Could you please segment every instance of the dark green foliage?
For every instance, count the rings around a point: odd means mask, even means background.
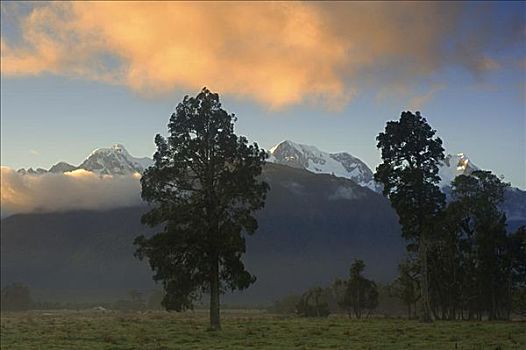
[[[296,307],[298,315],[306,317],[327,317],[330,313],[329,304],[330,294],[330,290],[319,287],[314,287],[309,290],[303,294]]]
[[[399,265],[399,277],[391,284],[390,289],[391,294],[397,296],[406,305],[408,318],[416,318],[417,309],[416,311],[417,303],[421,296],[418,274],[420,269],[416,260],[416,259],[409,258]]]
[[[512,292],[512,311],[521,315],[526,316],[526,226],[521,226],[517,231],[510,236],[510,247],[512,259],[511,264]]]
[[[33,305],[33,301],[31,297],[30,289],[26,286],[20,283],[14,283],[9,285],[8,285],[1,290],[1,310],[8,311],[18,311],[29,310]]]
[[[372,281],[365,278],[362,273],[365,268],[365,263],[361,260],[357,259],[352,265],[350,269],[350,278],[346,281],[336,280],[333,287],[339,305],[351,318],[352,312],[358,320],[366,311],[369,315],[378,305],[378,292],[376,284]]]
[[[519,314],[524,309],[525,301],[524,291],[526,287],[526,261],[524,228],[520,228],[516,233],[508,236],[506,228],[506,217],[502,210],[505,192],[509,184],[503,182],[489,171],[474,171],[469,176],[465,175],[458,176],[452,183],[452,199],[445,208],[440,196],[415,197],[414,185],[408,186],[406,181],[412,181],[410,177],[400,180],[397,186],[410,194],[393,193],[391,187],[386,186],[385,193],[389,196],[399,215],[406,238],[410,238],[412,242],[408,245],[409,261],[400,266],[400,276],[391,286],[392,292],[407,304],[409,318],[412,314],[410,308],[416,308],[416,303],[427,291],[429,300],[422,299],[425,315],[427,303],[431,315],[436,319],[450,320],[459,319],[482,319],[486,317],[490,320],[509,319],[513,308]],[[408,202],[415,204],[422,198],[428,198],[429,203],[424,202],[424,207],[431,209],[432,197],[436,200],[436,205],[431,214],[423,212],[421,219],[403,210],[409,208],[402,203]],[[395,164],[389,169],[384,161],[385,167],[377,172],[378,177],[390,175],[390,181],[394,180]],[[415,205],[413,214],[420,212],[420,207]],[[421,296],[414,288],[421,285]],[[425,241],[426,253],[422,254],[422,245]],[[422,231],[417,231],[411,225],[422,227]],[[428,288],[423,287],[427,276]],[[418,253],[418,259],[413,259],[414,253]],[[418,232],[422,232],[419,237],[414,236]],[[398,170],[401,177],[404,170]]]
[[[521,228],[514,234],[508,235],[506,229],[506,217],[501,209],[505,191],[509,184],[503,183],[489,171],[474,171],[470,176],[460,175],[453,181],[452,200],[440,216],[437,227],[440,234],[434,237],[431,243],[432,250],[428,257],[430,269],[432,311],[436,318],[447,319],[481,319],[486,316],[489,320],[502,319],[509,319],[512,309],[513,295],[516,299],[526,282],[526,258]]]
[[[211,328],[219,329],[219,294],[227,290],[245,289],[256,280],[245,268],[240,258],[245,251],[244,233],[253,234],[257,228],[257,222],[253,215],[254,211],[263,207],[268,185],[258,179],[267,154],[255,144],[249,145],[246,138],[237,136],[234,132],[235,116],[222,109],[218,95],[204,88],[196,97],[186,97],[177,107],[168,124],[170,136],[166,139],[158,134],[155,138],[157,150],[154,156],[154,165],[146,170],[141,178],[142,198],[153,205],[153,209],[142,217],[142,222],[152,227],[161,226],[163,230],[149,239],[141,236],[136,239],[138,258],[148,258],[156,281],[162,281],[166,294],[163,304],[167,309],[181,311],[192,307],[193,303],[203,293],[210,293]]]
[[[516,287],[512,292],[512,311],[517,314],[522,315],[524,318],[526,315],[526,288],[524,287]]]
[[[460,229],[458,249],[460,253],[459,262],[460,268],[458,274],[461,293],[460,297],[465,307],[468,311],[468,317],[478,316],[486,312],[490,320],[508,318],[511,307],[511,254],[506,229],[506,217],[499,207],[503,201],[505,188],[510,184],[503,183],[489,171],[475,171],[469,176],[459,175],[453,182],[453,194],[454,202],[450,204],[453,210],[447,213],[459,222]]]
[[[431,320],[427,259],[430,238],[434,234],[436,218],[445,204],[445,196],[437,185],[440,180],[438,173],[438,167],[444,158],[444,152],[441,139],[435,136],[436,131],[431,128],[425,119],[417,111],[415,115],[409,111],[402,113],[399,121],[391,121],[386,124],[385,131],[377,135],[377,146],[381,151],[383,163],[376,168],[375,180],[383,184],[383,192],[390,200],[398,215],[404,237],[417,245],[419,262],[421,268],[420,273],[423,310],[422,318],[426,321]]]

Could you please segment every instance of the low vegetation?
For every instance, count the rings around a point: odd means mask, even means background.
[[[203,311],[177,313],[159,312],[131,313],[92,311],[21,312],[1,314],[1,349],[21,349],[210,349],[432,349],[524,349],[526,345],[525,323],[516,321],[467,322],[463,321],[439,321],[429,324],[413,320],[380,318],[350,319],[343,315],[332,315],[327,318],[304,318],[271,314],[256,310],[238,311],[223,311],[223,332],[208,332],[208,313]]]

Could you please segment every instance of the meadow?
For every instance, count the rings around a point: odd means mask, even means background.
[[[526,321],[494,322],[440,321],[425,325],[417,321],[400,319],[373,318],[360,320],[350,320],[342,316],[331,316],[325,319],[311,319],[271,314],[259,310],[233,311],[227,310],[222,313],[222,332],[208,332],[208,313],[203,311],[176,313],[159,312],[131,313],[104,311],[37,311],[1,314],[1,349],[7,349],[167,349],[478,349],[526,349]]]

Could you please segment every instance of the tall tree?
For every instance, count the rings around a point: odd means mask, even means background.
[[[422,321],[432,321],[431,314],[429,291],[427,256],[429,238],[433,233],[434,227],[433,223],[437,215],[445,205],[445,196],[437,185],[440,180],[438,173],[438,167],[444,158],[444,152],[441,139],[435,136],[436,131],[432,129],[418,111],[414,114],[408,111],[402,113],[399,121],[388,121],[384,131],[377,136],[377,146],[381,151],[383,163],[376,168],[375,179],[383,184],[383,192],[390,200],[399,217],[399,221],[402,227],[402,233],[405,238],[417,244],[420,265],[421,291],[423,308]]]
[[[466,265],[471,267],[471,277],[474,293],[477,297],[476,303],[476,311],[480,316],[483,311],[487,311],[489,319],[508,318],[511,307],[512,267],[513,260],[512,251],[506,228],[506,217],[500,207],[504,199],[504,193],[509,184],[501,182],[501,180],[490,171],[475,171],[469,176],[461,175],[455,178],[452,191],[455,202],[450,205],[458,205],[454,211],[463,213],[464,230],[470,232],[470,260]]]
[[[218,95],[205,88],[195,97],[185,97],[171,117],[168,126],[169,135],[167,139],[159,135],[154,138],[157,150],[154,156],[154,165],[146,170],[141,179],[143,199],[152,204],[152,209],[142,217],[142,222],[152,227],[161,226],[163,230],[150,238],[139,236],[134,243],[138,246],[136,254],[140,259],[147,258],[154,273],[154,280],[162,281],[166,294],[162,303],[167,309],[180,311],[192,307],[194,301],[204,293],[210,293],[210,328],[216,330],[220,329],[220,294],[227,290],[245,289],[256,280],[246,269],[240,258],[246,249],[244,233],[253,234],[258,226],[253,212],[264,206],[265,195],[269,186],[259,178],[267,153],[256,144],[249,145],[247,139],[234,133],[235,115],[227,113],[222,107]]]

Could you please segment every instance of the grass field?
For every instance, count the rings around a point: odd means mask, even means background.
[[[137,313],[126,313],[81,311],[1,313],[1,349],[10,349],[478,349],[526,349],[526,322],[436,322],[432,324],[423,324],[416,321],[384,319],[351,320],[341,317],[330,317],[326,319],[308,319],[273,315],[258,311],[227,311],[223,313],[223,329],[220,333],[207,331],[208,320],[206,312],[168,313],[163,312]]]

